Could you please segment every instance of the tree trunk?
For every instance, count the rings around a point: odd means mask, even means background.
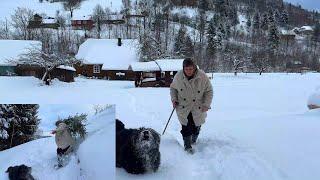
[[[13,128],[10,142],[10,149],[12,146],[13,139],[14,133],[14,125],[13,123]]]

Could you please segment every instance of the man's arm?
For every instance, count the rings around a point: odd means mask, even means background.
[[[171,101],[173,105],[174,109],[178,104],[178,92],[176,88],[175,89],[176,83],[176,76],[175,76],[172,83],[170,85],[170,91]]]
[[[206,75],[206,83],[203,96],[204,102],[203,101],[203,106],[204,106],[209,109],[210,107],[211,109],[211,105],[213,97],[213,88],[211,83],[208,77]]]

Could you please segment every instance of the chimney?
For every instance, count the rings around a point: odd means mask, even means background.
[[[118,38],[118,46],[121,46],[122,44],[122,39],[120,38]]]

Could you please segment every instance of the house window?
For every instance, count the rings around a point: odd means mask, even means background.
[[[100,73],[100,65],[94,65],[93,68],[93,73]]]
[[[80,19],[79,21],[78,19],[77,24],[80,25],[82,24]]]

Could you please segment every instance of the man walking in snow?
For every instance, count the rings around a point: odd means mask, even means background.
[[[206,74],[202,70],[198,69],[196,65],[191,58],[186,58],[183,62],[183,69],[176,74],[170,87],[170,93],[173,106],[176,110],[178,118],[182,126],[182,130],[180,131],[183,137],[185,150],[190,153],[194,152],[191,145],[196,143],[198,136],[200,132],[201,125],[205,123],[206,114],[210,107],[212,101],[213,95],[213,91],[211,83],[209,79]]]
[[[55,134],[55,141],[58,147],[57,150],[58,162],[58,166],[59,168],[65,165],[65,161],[68,157],[68,156],[73,150],[75,143],[74,139],[73,139],[69,130],[67,124],[61,121],[57,121],[56,123],[57,127],[56,129],[52,131],[52,134]]]

